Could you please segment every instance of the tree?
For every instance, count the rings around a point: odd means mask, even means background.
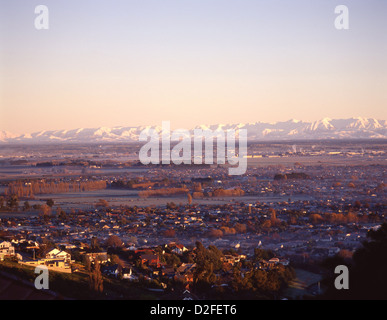
[[[199,268],[204,269],[201,271],[210,271],[211,269],[211,264],[213,268],[213,270],[217,270],[221,268],[222,267],[222,263],[221,259],[223,255],[223,254],[216,246],[210,245],[207,250],[200,242],[196,242],[196,257],[195,261]]]
[[[231,228],[224,226],[223,225],[220,229],[223,233],[225,235],[235,235],[236,233],[236,232],[235,228]]]
[[[174,229],[168,229],[164,231],[163,234],[164,237],[172,238],[176,236],[176,233]]]
[[[328,299],[375,300],[387,300],[387,272],[387,223],[383,223],[379,229],[375,230],[370,230],[367,234],[367,240],[363,242],[362,246],[354,252],[352,262],[348,264],[348,256],[344,257],[338,255],[325,261],[324,266],[330,271],[330,275],[323,280],[329,286],[321,298]],[[346,265],[349,269],[349,290],[337,290],[334,286],[334,280],[337,276],[334,272],[335,267],[339,265]]]
[[[39,216],[43,218],[46,222],[48,220],[51,215],[51,207],[49,207],[49,206],[45,204],[41,206],[39,210]]]
[[[121,248],[123,245],[123,243],[121,239],[116,235],[112,235],[107,239],[106,244],[108,247],[119,248]]]
[[[194,191],[197,192],[202,192],[202,186],[200,182],[198,183],[194,183]]]
[[[262,228],[268,230],[272,227],[272,225],[271,220],[267,220],[269,219],[265,220],[262,224]]]
[[[281,278],[279,274],[276,270],[270,270],[268,272],[266,284],[266,290],[270,292],[270,293],[274,293],[278,292],[281,288],[282,283]]]
[[[223,237],[223,233],[222,230],[218,229],[211,229],[208,234],[209,237],[214,238],[219,238]]]
[[[279,221],[276,216],[276,212],[275,209],[271,208],[269,210],[270,216],[270,220],[272,228],[273,227],[279,224]]]
[[[237,223],[236,223],[234,227],[236,232],[239,233],[246,233],[247,229],[246,225],[245,224]]]
[[[93,237],[90,242],[91,249],[94,250],[100,250],[100,247],[98,239],[99,238]]]
[[[317,224],[322,222],[323,221],[323,217],[321,215],[314,213],[310,215],[309,218],[312,224]]]
[[[114,254],[113,254],[111,255],[110,256],[110,261],[113,265],[118,264],[122,269],[125,265],[125,263],[120,259],[118,255]]]
[[[253,276],[254,286],[261,291],[265,291],[266,290],[265,286],[267,281],[267,272],[259,269],[258,269],[254,271]]]
[[[181,261],[179,257],[175,254],[167,254],[165,258],[167,264],[171,266],[176,267],[180,265],[181,265]]]
[[[177,205],[173,202],[168,202],[166,206],[167,208],[168,209],[173,210],[177,208]]]
[[[46,203],[51,209],[53,207],[54,203],[55,202],[51,199],[48,199],[46,202]]]
[[[98,260],[95,260],[94,264],[93,264],[91,269],[92,269],[89,275],[89,283],[90,289],[94,291],[94,292],[101,293],[103,292],[103,279],[102,274],[100,268],[100,264]]]
[[[359,219],[358,218],[357,214],[353,212],[348,212],[347,217],[347,222],[350,223],[354,223],[358,222]]]
[[[105,208],[109,207],[109,203],[105,200],[103,199],[99,199],[99,201],[97,202],[95,206],[97,207],[101,207]]]
[[[348,183],[348,187],[351,188],[356,188],[355,184],[353,182],[349,182],[351,183]]]
[[[68,220],[67,219],[67,215],[65,211],[58,207],[57,210],[57,215],[59,219],[59,220],[64,221]]]
[[[15,194],[11,194],[13,195],[10,195],[7,201],[7,206],[11,209],[12,209],[14,208],[16,211],[19,205],[19,200],[17,195]]]
[[[46,239],[44,239],[42,243],[39,246],[39,248],[37,252],[36,251],[36,256],[39,258],[45,258],[47,253],[53,249],[55,248],[55,244]]]
[[[255,248],[254,251],[254,261],[268,260],[274,257],[274,253],[270,250],[261,249],[259,248]]]
[[[88,271],[89,275],[90,275],[92,269],[91,268],[91,262],[88,256],[84,255],[83,256],[83,263],[85,267],[85,270]]]
[[[192,197],[190,193],[188,193],[187,196],[188,204],[191,205],[192,203]]]
[[[214,271],[218,270],[222,267],[222,263],[221,259],[222,253],[214,246],[210,246],[208,250],[207,250],[200,241],[196,242],[195,257],[195,262],[197,267],[194,273],[194,283],[197,289],[208,292],[212,284],[215,284],[216,278]]]
[[[23,205],[23,211],[28,211],[31,207],[28,201],[25,201]]]

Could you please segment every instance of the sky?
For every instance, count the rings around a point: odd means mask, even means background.
[[[314,121],[327,117],[334,118],[367,117],[387,120],[387,1],[383,0],[181,0],[85,0],[0,0],[0,129],[18,134],[47,130],[123,126],[160,125],[163,120],[170,121],[172,128],[190,128],[199,124],[217,124],[285,121],[291,119]],[[35,7],[41,3],[48,8],[48,30],[35,29]],[[335,26],[337,5],[347,5],[349,12],[349,30],[339,30]]]

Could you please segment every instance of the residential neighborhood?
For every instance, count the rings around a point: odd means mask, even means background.
[[[326,271],[320,266],[326,259],[338,257],[350,259],[366,239],[370,230],[378,230],[386,220],[385,166],[379,161],[385,157],[385,153],[368,151],[361,155],[351,155],[350,165],[314,160],[308,145],[303,150],[295,152],[293,146],[288,153],[277,156],[287,162],[261,165],[251,162],[244,176],[228,176],[227,166],[166,166],[146,167],[134,162],[75,160],[38,165],[47,158],[36,158],[34,164],[23,166],[23,170],[38,176],[22,182],[14,175],[12,182],[3,180],[0,208],[0,258],[8,271],[12,270],[10,263],[15,263],[20,267],[33,268],[43,264],[50,271],[86,282],[90,292],[103,292],[103,283],[115,286],[114,292],[108,291],[111,297],[130,297],[134,287],[158,298],[172,298],[186,290],[200,299],[241,295],[251,298],[273,297],[296,298],[316,293],[315,287]],[[303,276],[307,272],[314,282],[299,289],[297,283],[307,283]],[[276,154],[277,147],[266,149],[266,155]],[[364,157],[376,162],[368,164],[357,161]],[[253,154],[261,152],[257,145],[250,147]],[[15,173],[21,167],[12,164]],[[319,153],[315,145],[312,151]],[[250,288],[247,293],[241,288]],[[329,153],[329,145],[324,150]]]

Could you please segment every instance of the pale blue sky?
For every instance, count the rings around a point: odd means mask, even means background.
[[[354,0],[350,1],[314,0],[277,1],[243,0],[44,0],[40,2],[23,0],[0,0],[0,73],[0,130],[22,133],[53,129],[70,129],[79,127],[160,125],[162,120],[170,120],[173,127],[189,128],[197,124],[230,123],[287,120],[291,118],[310,121],[324,117],[339,118],[358,116],[386,119],[387,89],[387,0]],[[338,30],[334,28],[335,7],[341,3],[349,7],[350,30]],[[49,8],[49,30],[36,30],[34,26],[35,8],[40,3]]]

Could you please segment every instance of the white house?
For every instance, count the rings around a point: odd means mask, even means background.
[[[189,251],[188,250],[185,246],[181,244],[177,244],[173,242],[169,244],[169,246],[172,252],[173,252],[177,254],[182,255],[185,251]]]
[[[0,260],[3,260],[5,256],[15,256],[15,249],[10,242],[5,241],[0,243]]]
[[[67,252],[56,249],[54,249],[52,250],[46,254],[46,259],[50,259],[63,260],[67,263],[71,263],[71,255],[68,253]]]
[[[135,280],[139,278],[133,274],[132,269],[133,268],[123,268],[122,273],[122,278],[128,280]]]

